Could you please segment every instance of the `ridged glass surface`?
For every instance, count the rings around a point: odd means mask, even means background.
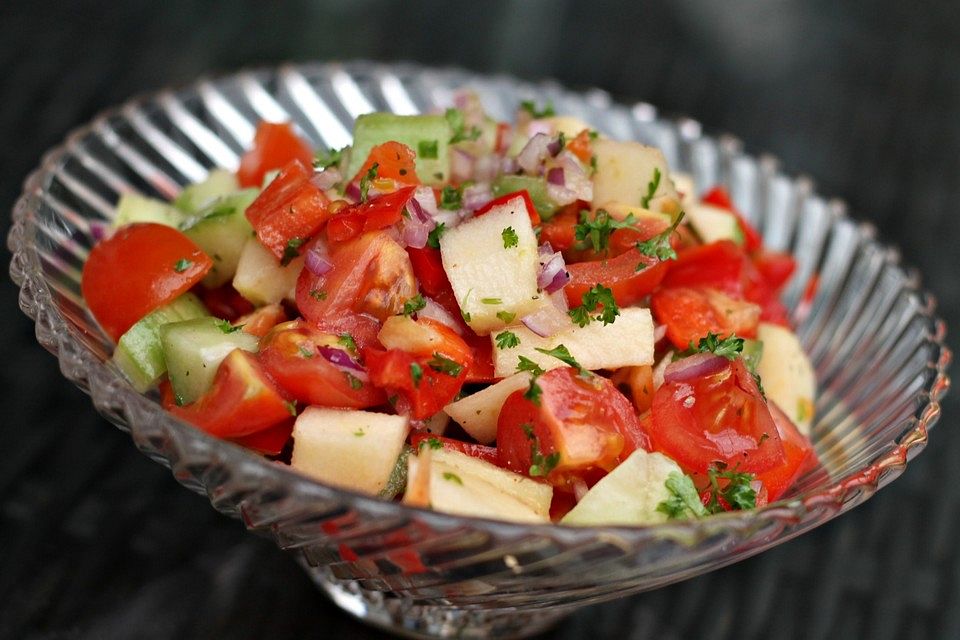
[[[295,554],[317,582],[344,609],[372,623],[411,635],[506,637],[535,633],[576,607],[669,584],[750,556],[810,529],[863,502],[899,474],[925,444],[949,381],[944,373],[950,357],[931,296],[918,289],[918,276],[899,265],[896,251],[877,242],[872,227],[847,219],[842,204],[816,195],[808,181],[782,175],[772,159],[746,156],[735,139],[705,137],[694,120],[660,120],[653,106],[612,104],[604,92],[571,93],[551,83],[525,84],[506,77],[481,77],[460,71],[355,63],[302,65],[238,74],[152,95],[103,114],[51,152],[26,183],[9,238],[12,279],[21,286],[20,306],[35,321],[38,341],[59,358],[63,374],[91,396],[98,411],[127,432],[144,453],[170,468],[180,483],[208,496],[214,507],[273,537],[279,546]],[[354,117],[377,109],[409,114],[448,106],[453,88],[476,89],[492,116],[509,120],[520,99],[552,100],[558,112],[579,116],[613,137],[639,140],[663,148],[672,167],[694,174],[698,188],[725,183],[744,214],[762,230],[769,246],[793,252],[799,267],[783,295],[818,374],[819,392],[813,438],[823,467],[803,478],[786,499],[757,511],[641,528],[574,528],[522,525],[457,517],[415,509],[320,485],[235,446],[210,437],[164,413],[154,398],[136,394],[109,361],[112,345],[93,321],[78,292],[82,264],[93,242],[90,222],[108,219],[120,194],[131,191],[172,199],[185,184],[203,179],[211,167],[235,169],[259,119],[292,120],[316,146],[339,147],[349,143]],[[806,284],[817,273],[820,282],[811,304],[803,303]]]

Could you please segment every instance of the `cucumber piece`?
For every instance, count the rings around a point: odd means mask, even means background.
[[[387,113],[372,113],[357,117],[354,129],[354,142],[350,150],[345,177],[350,180],[360,169],[374,146],[390,141],[397,141],[410,147],[418,156],[416,160],[416,170],[419,177],[425,184],[440,185],[449,177],[449,141],[454,134],[444,115],[399,115]],[[436,141],[437,154],[435,158],[419,158],[419,149],[421,141],[429,145]]]
[[[213,169],[203,181],[185,187],[173,203],[176,208],[188,214],[195,214],[208,206],[217,199],[231,194],[240,188],[234,173],[221,169]]]
[[[523,190],[527,191],[535,208],[542,219],[549,219],[555,213],[557,206],[548,196],[546,181],[542,178],[522,175],[502,175],[495,179],[492,185],[492,190],[495,197]]]
[[[414,449],[409,445],[405,445],[402,450],[384,488],[379,491],[378,496],[382,498],[392,499],[403,492],[406,487],[408,472],[408,458]]]
[[[256,306],[278,303],[285,298],[295,299],[295,290],[297,279],[305,261],[305,256],[298,257],[285,266],[280,265],[275,255],[262,245],[256,237],[249,237],[243,247],[233,280],[233,286],[241,295]]]
[[[764,343],[756,339],[744,339],[743,347],[741,353],[744,363],[749,371],[755,373],[758,371],[758,367],[763,355],[763,349]]]
[[[169,226],[176,227],[182,222],[184,217],[182,213],[167,202],[133,193],[126,193],[121,196],[116,208],[116,215],[113,220],[113,227],[117,228],[127,224],[142,222],[152,222]]]
[[[193,402],[209,389],[220,364],[229,353],[237,348],[252,352],[258,351],[258,339],[223,320],[210,316],[189,320],[167,323],[158,329],[168,376],[178,402],[184,405]]]
[[[197,318],[209,315],[201,300],[191,293],[185,293],[170,303],[153,311],[140,320],[121,336],[114,353],[113,360],[137,391],[142,393],[153,387],[167,370],[159,333],[160,327],[168,323]]]
[[[737,219],[732,213],[724,209],[708,204],[701,203],[688,206],[685,211],[689,222],[696,233],[706,244],[721,240],[730,240],[741,246],[744,242],[743,232]]]
[[[215,288],[228,282],[234,277],[244,245],[253,234],[253,229],[245,215],[245,210],[256,198],[259,192],[255,189],[247,189],[217,198],[180,225],[181,230],[203,250],[213,261],[213,266],[202,282],[207,288]]]

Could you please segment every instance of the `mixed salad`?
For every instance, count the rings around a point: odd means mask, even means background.
[[[216,170],[169,202],[126,193],[83,267],[82,293],[102,329],[118,343],[112,360],[139,391],[158,393],[165,410],[208,433],[237,443],[328,484],[451,513],[521,521],[572,524],[645,524],[751,508],[776,500],[817,463],[808,435],[813,413],[816,380],[777,296],[795,268],[791,256],[768,250],[720,186],[698,195],[690,177],[670,170],[658,148],[608,138],[576,118],[555,115],[550,105],[520,104],[514,124],[492,120],[474,95],[464,91],[444,113],[407,116],[376,112],[357,118],[352,147],[314,150],[290,124],[262,122],[236,173]]]

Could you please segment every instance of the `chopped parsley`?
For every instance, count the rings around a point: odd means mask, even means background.
[[[529,388],[524,394],[524,398],[539,406],[542,390],[537,383],[537,378],[541,375],[545,373],[544,369],[538,364],[532,360],[524,356],[518,356],[518,364],[516,368],[516,372],[527,372],[531,373],[531,378]]]
[[[426,302],[422,295],[418,293],[418,294],[406,301],[403,306],[402,314],[408,317],[421,310],[426,306]]]
[[[545,373],[545,370],[536,362],[524,356],[518,356],[518,364],[516,368],[516,372],[528,372],[535,376],[539,376]]]
[[[357,437],[362,437],[366,435],[365,431],[361,428],[360,428],[352,434]]]
[[[591,155],[589,162],[590,170],[590,177],[594,176],[598,170],[598,160],[596,155]]]
[[[322,301],[327,298],[327,294],[325,291],[318,289],[314,289],[309,292],[310,297],[311,297],[318,301]]]
[[[459,476],[452,472],[443,472],[442,476],[444,480],[450,481],[462,486],[463,482]]]
[[[283,255],[280,262],[281,266],[286,266],[293,260],[300,256],[299,248],[304,244],[305,239],[300,237],[292,237],[287,243],[284,249]]]
[[[176,273],[183,273],[194,265],[194,262],[185,258],[181,258],[175,262],[173,268]]]
[[[351,353],[356,354],[358,349],[357,345],[352,335],[348,333],[341,333],[338,338],[337,342]]]
[[[526,436],[531,442],[531,464],[528,470],[528,474],[532,477],[543,477],[548,475],[558,464],[560,460],[560,452],[555,452],[545,456],[541,452],[538,439],[535,435],[533,425],[529,423],[523,423],[521,428]]]
[[[461,208],[462,204],[463,188],[450,185],[445,185],[441,192],[441,200],[439,206],[440,209],[449,210],[457,210]]]
[[[526,392],[524,392],[523,397],[538,406],[541,404],[542,389],[537,382],[535,377],[530,379],[530,384]]]
[[[534,348],[536,351],[555,358],[568,365],[576,369],[581,377],[590,377],[592,374],[581,365],[578,362],[570,353],[565,345],[561,344],[553,349]]]
[[[500,311],[496,313],[496,317],[505,323],[510,324],[516,318],[516,314],[511,312],[505,311]]]
[[[467,129],[463,112],[455,108],[448,108],[445,113],[445,118],[453,131],[453,135],[449,141],[450,145],[467,140],[475,140],[480,137],[482,132],[478,127],[474,126],[469,129]]]
[[[502,298],[489,297],[487,298],[481,298],[481,303],[488,305],[497,305],[502,304]]]
[[[496,335],[495,338],[497,346],[500,350],[513,348],[519,346],[520,341],[515,333],[509,331],[505,331]]]
[[[663,261],[677,259],[677,255],[669,241],[672,234],[685,216],[685,212],[681,210],[679,214],[672,224],[663,232],[645,241],[637,242],[636,247],[641,254]],[[641,261],[636,268],[636,271],[640,271],[649,266]]]
[[[325,169],[334,165],[339,165],[342,159],[343,151],[349,147],[344,147],[339,150],[331,148],[327,150],[321,149],[316,152],[313,162],[314,168],[321,169]]]
[[[298,345],[298,351],[301,358],[308,359],[314,357],[315,353],[314,351],[302,345]]]
[[[434,228],[429,233],[427,239],[427,246],[436,249],[440,249],[440,239],[446,230],[444,222],[438,222]]]
[[[413,383],[415,387],[419,387],[419,385],[422,379],[423,375],[422,367],[418,363],[414,362],[410,364],[410,370]]]
[[[454,377],[459,376],[463,369],[463,365],[437,352],[435,352],[432,358],[426,363],[435,371]]]
[[[290,401],[285,401],[284,404],[288,411],[292,416],[297,416],[297,403],[295,399]]]
[[[568,311],[568,316],[580,327],[584,327],[592,320],[600,321],[605,325],[613,323],[620,313],[611,289],[598,283],[582,295],[581,299],[582,305]],[[596,310],[598,305],[602,307],[601,311],[595,316],[590,315]]]
[[[506,228],[501,233],[504,248],[518,247],[518,235],[511,225]]]
[[[641,198],[641,207],[648,208],[650,202],[653,198],[660,184],[662,176],[659,168],[654,167],[653,176],[648,185],[646,195]]]
[[[692,341],[689,344],[688,349],[673,356],[673,361],[698,353],[710,353],[727,358],[729,360],[735,360],[742,352],[744,344],[744,339],[738,337],[734,334],[722,339],[716,334],[710,332],[705,337],[701,338],[695,347]]]
[[[424,159],[434,159],[438,158],[438,140],[421,140],[418,144],[418,157]]]
[[[585,210],[580,212],[580,221],[575,227],[575,237],[577,241],[590,245],[595,252],[606,251],[609,247],[609,238],[616,229],[632,228],[637,219],[631,214],[621,221],[614,218],[604,209],[598,209],[594,217],[590,219],[589,212]]]
[[[417,448],[422,450],[424,446],[426,446],[433,450],[437,450],[442,448],[442,442],[439,438],[435,437],[431,437],[421,441]]]
[[[555,112],[552,102],[548,101],[544,106],[543,109],[538,109],[536,103],[532,100],[525,100],[520,103],[520,109],[529,113],[532,118],[537,119],[554,116]]]
[[[361,178],[359,187],[361,195],[361,202],[366,202],[368,198],[369,187],[371,181],[378,177],[379,163],[375,162],[371,166],[365,175]]]
[[[354,390],[358,390],[363,388],[363,383],[360,379],[348,372],[345,372],[345,375],[350,387]]]
[[[240,325],[234,326],[229,322],[225,320],[217,320],[216,324],[223,334],[229,334],[234,333],[242,329],[244,325]]]
[[[754,474],[725,469],[727,465],[718,461],[708,470],[709,484],[709,499],[705,507],[711,513],[719,513],[727,510],[723,503],[733,510],[748,510],[756,507],[756,492],[751,485],[755,478]],[[725,484],[721,487],[720,480],[726,480]]]
[[[668,475],[664,484],[671,496],[657,505],[656,510],[667,515],[668,519],[683,519],[691,517],[702,517],[709,513],[702,503],[700,496],[690,476],[674,471]]]

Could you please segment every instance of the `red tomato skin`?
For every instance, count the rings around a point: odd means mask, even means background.
[[[770,502],[776,501],[795,483],[798,478],[811,468],[811,461],[815,464],[816,458],[812,444],[809,439],[800,432],[796,426],[782,410],[772,400],[767,402],[771,414],[784,447],[785,459],[784,464],[764,472],[757,474],[757,479],[762,482],[767,491],[767,497]]]
[[[411,417],[415,419],[426,419],[441,411],[443,407],[450,403],[460,390],[466,378],[466,365],[456,377],[436,371],[427,364],[432,356],[419,356],[395,349],[387,350],[369,349],[364,352],[372,382],[378,387],[385,389],[387,393],[400,395],[409,409]],[[412,372],[414,364],[419,367],[422,375],[418,383],[414,381]]]
[[[575,232],[575,227],[579,220],[579,212],[580,208],[577,202],[559,209],[550,219],[543,222],[539,238],[542,243],[549,243],[555,251],[566,252],[574,247],[576,243]]]
[[[429,297],[435,298],[447,292],[453,292],[442,263],[440,251],[431,247],[417,248],[407,247],[406,251],[410,258],[413,270],[419,284],[420,290]]]
[[[323,357],[317,350],[318,345],[328,344],[330,336],[302,321],[294,320],[277,326],[262,339],[258,356],[259,360],[265,370],[290,397],[307,405],[361,409],[384,404],[386,395],[367,381],[358,390],[352,387],[346,374]]]
[[[419,452],[422,442],[434,439],[439,441],[443,449],[454,451],[476,458],[495,465],[499,465],[498,455],[496,448],[475,443],[465,442],[460,440],[434,435],[424,431],[420,431],[412,434],[410,437],[411,446],[414,448],[415,452]],[[421,446],[429,446],[427,443]]]
[[[646,425],[652,448],[672,458],[688,473],[703,474],[718,461],[742,472],[759,473],[783,465],[786,458],[781,438],[767,405],[741,359],[730,362],[720,373],[683,382],[666,382],[655,391],[651,421]]]
[[[416,173],[415,168],[416,153],[409,147],[396,141],[389,141],[372,148],[366,160],[351,182],[359,182],[369,171],[375,162],[377,166],[377,177],[383,179],[389,179],[402,184],[415,185],[421,182]]]
[[[572,481],[578,478],[592,484],[598,476],[610,471],[638,448],[643,448],[647,442],[632,404],[608,379],[595,375],[583,380],[573,368],[563,367],[549,371],[538,378],[537,383],[542,391],[539,405],[525,398],[523,390],[510,394],[501,410],[497,433],[497,448],[501,466],[528,476],[532,460],[532,441],[523,426],[530,424],[540,453],[545,457],[555,453],[561,454],[558,463],[545,479],[553,485],[568,490]]]
[[[522,190],[505,194],[489,202],[474,213],[475,218],[481,216],[498,206],[505,204],[518,197],[522,198],[533,226],[537,226],[541,223],[541,219],[537,211],[527,190]]]
[[[780,291],[794,273],[796,266],[796,261],[790,254],[762,249],[753,255],[754,264],[770,288],[776,292]]]
[[[232,284],[228,283],[213,289],[208,289],[204,287],[197,287],[195,293],[197,293],[211,314],[219,318],[232,322],[242,316],[254,312],[254,306],[233,288]]]
[[[261,187],[266,173],[281,168],[293,160],[297,160],[307,166],[312,165],[313,153],[310,145],[295,133],[290,123],[274,123],[263,121],[257,127],[254,139],[253,147],[242,156],[237,174],[237,178],[241,187]]]
[[[721,291],[734,298],[744,299],[750,276],[755,275],[758,280],[760,275],[748,273],[752,266],[746,254],[733,242],[726,239],[684,250],[672,265],[662,284],[668,288],[682,287],[695,288],[710,287]]]
[[[291,241],[302,244],[315,235],[331,215],[330,202],[321,189],[310,181],[314,171],[296,159],[285,165],[278,176],[267,186],[247,209],[245,214],[253,227],[260,242],[280,260],[284,260]]]
[[[643,255],[636,249],[632,249],[612,259],[568,264],[567,270],[571,277],[570,281],[563,289],[569,305],[573,307],[581,305],[583,295],[598,283],[611,289],[618,306],[626,306],[636,303],[656,289],[667,274],[668,263]],[[638,272],[636,266],[641,263],[649,265]]]
[[[756,336],[758,316],[754,313],[742,322],[739,322],[739,314],[725,314],[715,307],[708,292],[700,288],[678,287],[676,288],[662,288],[656,291],[651,298],[651,310],[658,323],[666,326],[667,337],[675,347],[682,350],[688,348],[691,342],[695,345],[710,332],[724,337],[734,334],[740,337],[752,338]],[[730,304],[756,309],[751,303],[730,299]]]
[[[191,240],[174,228],[156,223],[136,223],[123,226],[112,236],[93,247],[83,267],[81,291],[88,308],[109,336],[116,341],[134,324],[150,312],[170,302],[199,282],[212,267],[212,260]],[[178,266],[186,266],[178,272]]]
[[[293,431],[294,420],[292,416],[287,422],[249,435],[232,439],[235,443],[267,456],[276,456],[280,455],[289,441]]]
[[[350,239],[362,233],[386,228],[400,222],[406,204],[410,198],[415,188],[412,186],[399,189],[391,193],[379,196],[365,203],[350,206],[345,208],[329,219],[326,228],[327,237],[332,242],[342,242]]]
[[[236,325],[241,326],[244,332],[262,339],[275,326],[288,320],[286,313],[282,305],[278,304],[271,304],[259,308],[252,312],[238,319]]]
[[[739,210],[735,208],[729,194],[723,186],[716,186],[703,196],[702,201],[727,210],[731,212],[736,218],[743,234],[744,238],[744,248],[749,252],[755,251],[761,249],[762,245],[762,238],[759,232],[746,219]]]
[[[165,407],[168,411],[211,435],[223,438],[241,438],[276,426],[291,419],[290,408],[282,392],[262,368],[254,355],[236,348],[224,360],[218,369],[211,388],[195,402],[182,407],[172,403]]]

